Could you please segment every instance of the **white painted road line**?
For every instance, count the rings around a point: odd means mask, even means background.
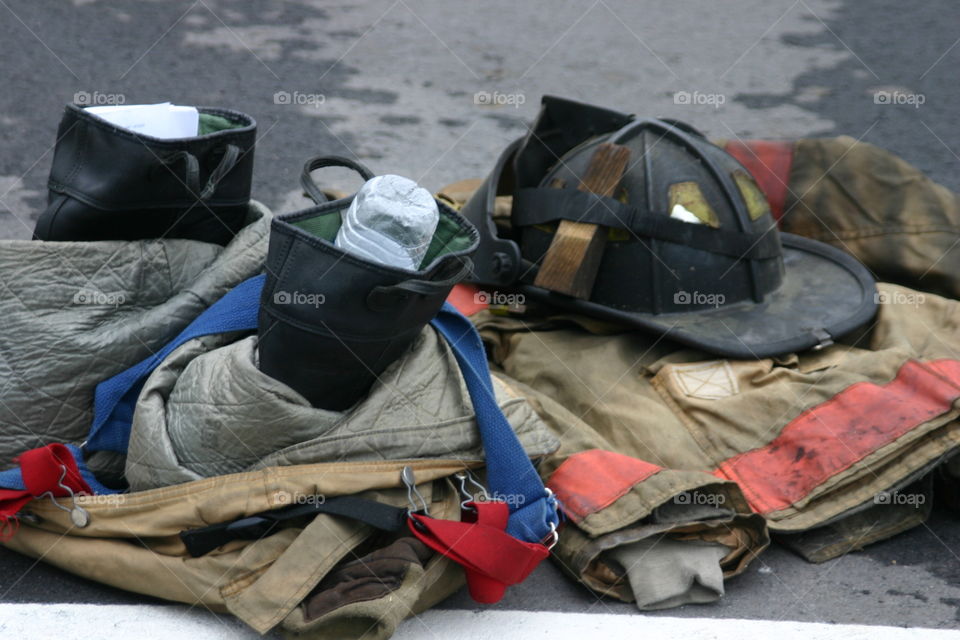
[[[179,605],[95,605],[73,604],[21,604],[1,603],[0,608],[0,637],[36,640],[158,640],[162,638],[174,640],[185,638],[192,640],[255,640],[263,637],[233,617],[228,615],[215,615],[205,610]]]
[[[395,636],[396,640],[513,640],[525,639],[570,640],[645,638],[660,640],[742,640],[754,638],[774,638],[778,640],[959,640],[960,631],[779,621],[697,618],[651,617],[640,615],[590,614],[553,612],[433,610],[403,623]],[[130,638],[141,640],[189,638],[193,640],[251,640],[262,637],[230,616],[217,616],[205,611],[177,605],[0,604],[0,635],[7,638],[28,638],[32,640],[126,640]]]
[[[621,639],[682,640],[744,640],[756,638],[786,640],[959,640],[960,631],[892,627],[733,619],[653,617],[638,615],[564,613],[550,612],[431,610],[414,619],[406,621],[394,636],[395,640],[507,640],[524,639],[617,640]]]

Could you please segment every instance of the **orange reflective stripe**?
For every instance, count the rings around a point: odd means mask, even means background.
[[[920,425],[949,411],[960,396],[960,361],[944,359],[925,363],[910,360],[902,366],[893,381],[881,385],[865,382],[852,385],[829,400],[801,414],[784,427],[779,436],[765,446],[737,455],[722,463],[713,474],[737,482],[755,511],[765,514],[784,509],[810,494],[817,486]]]
[[[740,162],[751,174],[767,198],[774,217],[778,223],[783,215],[789,188],[789,180],[793,157],[793,143],[755,140],[746,142],[730,141],[726,143],[725,150]]]
[[[608,506],[627,493],[636,484],[661,471],[660,467],[632,457],[605,450],[593,449],[574,454],[565,460],[549,478],[547,485],[556,495],[566,515],[575,521],[579,520]]]
[[[447,301],[455,307],[461,313],[468,317],[478,312],[487,308],[488,304],[481,302],[480,289],[473,285],[460,283],[456,285],[448,296]]]

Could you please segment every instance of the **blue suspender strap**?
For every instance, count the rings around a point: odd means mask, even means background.
[[[256,329],[260,295],[265,279],[265,275],[258,275],[239,284],[201,314],[170,342],[159,351],[132,367],[99,384],[95,390],[93,422],[85,448],[93,451],[106,450],[125,453],[127,449],[135,404],[148,375],[175,349],[190,340],[201,336],[236,331]]]
[[[548,493],[517,437],[496,401],[485,352],[479,335],[471,322],[447,302],[442,309],[431,323],[449,343],[459,365],[473,405],[485,452],[488,484],[492,494],[506,498],[511,510],[507,533],[526,542],[542,542],[558,525],[557,503],[552,493]]]

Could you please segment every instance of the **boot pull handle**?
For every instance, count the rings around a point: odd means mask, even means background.
[[[317,204],[321,204],[330,201],[312,178],[311,173],[318,169],[329,167],[345,167],[355,171],[366,181],[374,177],[373,173],[363,164],[341,156],[316,156],[307,160],[301,173],[300,182],[305,193]]]
[[[160,159],[161,166],[169,166],[183,159],[185,170],[183,183],[190,192],[194,194],[202,201],[209,199],[214,193],[219,183],[237,164],[241,156],[241,151],[239,147],[233,144],[228,144],[223,150],[223,155],[219,163],[210,173],[206,185],[201,189],[199,185],[200,181],[200,162],[196,155],[186,150],[180,150]]]
[[[460,268],[451,276],[442,280],[430,280],[410,279],[391,285],[373,287],[367,297],[367,306],[374,311],[384,311],[394,308],[414,295],[427,296],[433,296],[445,293],[468,276],[472,272],[473,264],[469,258],[463,258],[460,263]]]

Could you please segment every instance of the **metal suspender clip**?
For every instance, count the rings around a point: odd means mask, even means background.
[[[459,482],[459,491],[463,499],[460,504],[462,510],[467,510],[471,508],[466,505],[471,502],[475,502],[479,501],[486,502],[490,501],[490,497],[485,487],[479,482],[474,477],[467,469],[454,475]],[[467,488],[468,482],[478,489],[478,494],[476,495],[470,493]]]
[[[406,465],[401,472],[401,479],[407,489],[410,512],[421,512],[425,515],[429,515],[429,509],[428,504],[425,499],[416,487],[416,481],[413,469]]]
[[[60,464],[61,471],[57,486],[61,489],[67,492],[72,503],[72,507],[67,507],[59,503],[56,499],[52,491],[47,491],[37,497],[42,499],[48,496],[55,507],[70,514],[71,521],[77,528],[84,528],[90,523],[90,517],[89,513],[75,502],[75,492],[68,486],[64,482],[67,472],[67,466]]]

